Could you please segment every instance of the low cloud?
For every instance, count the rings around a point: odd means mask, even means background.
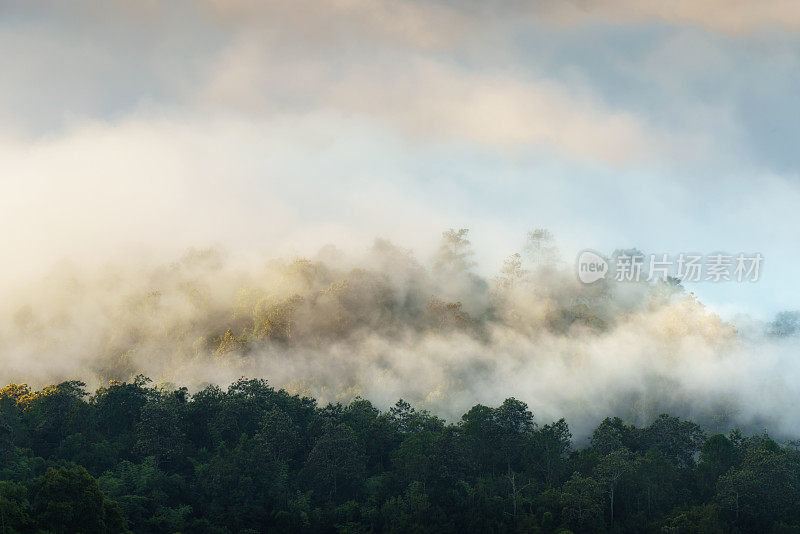
[[[541,257],[527,262],[513,256],[497,276],[487,280],[470,271],[468,243],[453,234],[449,236],[431,266],[418,262],[410,251],[381,240],[356,257],[329,246],[307,260],[240,261],[213,250],[190,252],[173,262],[156,264],[141,259],[90,271],[63,264],[4,304],[0,353],[3,381],[44,383],[72,378],[88,380],[93,387],[111,379],[130,379],[141,372],[157,380],[198,388],[209,383],[225,384],[243,375],[267,378],[272,384],[327,401],[347,401],[360,394],[386,407],[401,397],[453,419],[475,403],[495,404],[510,395],[528,402],[542,421],[566,416],[579,435],[611,413],[642,425],[663,411],[694,418],[719,431],[737,425],[793,437],[800,429],[800,415],[784,409],[796,396],[800,370],[794,360],[798,339],[750,321],[742,332],[705,308],[694,296],[671,284],[619,284],[605,280],[589,286],[580,284],[573,273]]]

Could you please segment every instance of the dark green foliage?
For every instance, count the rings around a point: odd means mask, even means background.
[[[475,405],[454,425],[401,401],[384,413],[364,399],[318,407],[315,401],[272,388],[263,380],[240,379],[225,390],[212,386],[192,395],[184,388],[153,387],[143,376],[131,383],[115,382],[88,397],[81,382],[68,382],[36,391],[15,384],[0,390],[0,533],[102,533],[123,532],[164,533],[332,532],[347,533],[390,532],[526,532],[548,534],[571,532],[650,532],[669,533],[800,532],[800,453],[763,435],[745,436],[739,431],[707,437],[693,422],[663,415],[642,429],[615,418],[604,419],[590,436],[589,446],[574,451],[569,427],[564,419],[539,426],[525,403],[511,397],[496,407]]]
[[[41,529],[57,533],[83,532],[88,533],[119,532],[125,530],[120,508],[116,503],[107,501],[100,490],[97,482],[83,467],[69,468],[48,468],[45,474],[31,481],[28,486],[28,492],[30,499],[30,513],[35,519]]]

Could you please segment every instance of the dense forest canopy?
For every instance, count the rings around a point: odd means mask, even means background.
[[[769,325],[727,323],[704,306],[676,280],[616,282],[612,276],[590,285],[579,283],[572,266],[560,256],[553,236],[547,230],[530,231],[520,253],[511,254],[490,277],[477,271],[467,229],[444,231],[439,251],[427,261],[418,260],[412,252],[380,239],[358,257],[328,246],[312,257],[245,263],[216,250],[192,250],[170,264],[115,263],[93,272],[62,264],[46,278],[0,304],[1,382],[28,382],[36,387],[78,378],[92,387],[145,374],[159,383],[181,383],[194,392],[210,384],[224,385],[241,376],[267,377],[278,387],[326,401],[348,402],[360,394],[385,409],[400,397],[451,420],[478,403],[497,404],[508,396],[527,399],[545,418],[567,417],[581,439],[610,412],[643,426],[663,411],[690,418],[723,433],[738,425],[756,433],[766,427],[784,437],[794,437],[800,427],[800,415],[781,409],[796,398],[800,374],[796,361],[796,314],[784,313]]]
[[[509,397],[496,407],[476,405],[451,424],[402,400],[385,412],[360,397],[347,404],[318,405],[315,400],[274,389],[261,379],[239,379],[224,390],[212,385],[190,396],[185,388],[158,387],[142,376],[130,382],[112,382],[89,395],[82,382],[70,381],[33,391],[25,385],[9,385],[0,391],[0,532],[51,532],[242,533],[253,532],[658,532],[681,533],[748,532],[797,532],[800,528],[800,456],[796,442],[781,445],[765,434],[710,434],[696,423],[663,414],[641,428],[614,417],[605,418],[592,432],[587,447],[575,447],[567,421],[540,421],[523,401]]]

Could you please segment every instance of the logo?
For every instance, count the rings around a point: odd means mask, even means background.
[[[609,265],[605,259],[597,253],[591,250],[585,250],[578,256],[577,269],[578,278],[582,283],[589,284],[606,277],[605,276],[609,269]]]
[[[579,280],[585,284],[590,284],[607,277],[609,271],[613,271],[613,279],[618,282],[649,282],[662,280],[673,283],[716,282],[743,281],[758,282],[761,272],[761,268],[764,258],[760,253],[740,253],[736,254],[716,253],[706,255],[691,253],[681,253],[677,255],[661,254],[644,254],[636,249],[616,250],[612,256],[611,263],[592,249],[584,249],[578,256],[576,267]]]

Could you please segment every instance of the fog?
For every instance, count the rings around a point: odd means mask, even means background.
[[[216,249],[190,250],[168,262],[129,257],[92,267],[65,260],[6,295],[0,320],[0,381],[40,385],[70,379],[84,380],[91,387],[144,374],[158,383],[189,386],[192,392],[209,384],[226,385],[241,376],[266,378],[274,386],[329,402],[346,402],[360,395],[385,408],[400,398],[454,421],[475,403],[494,405],[511,395],[528,403],[540,422],[566,417],[578,438],[605,416],[616,415],[641,425],[663,412],[694,418],[715,431],[740,426],[785,437],[800,435],[800,414],[790,408],[797,397],[800,371],[796,358],[798,342],[791,312],[766,325],[741,315],[734,323],[725,322],[675,281],[625,283],[608,278],[589,285],[581,284],[548,231],[531,232],[518,253],[512,253],[493,277],[478,274],[468,231],[447,231],[435,256],[419,259],[414,252],[380,238],[360,253],[346,253],[331,244],[306,256],[256,259]]]

